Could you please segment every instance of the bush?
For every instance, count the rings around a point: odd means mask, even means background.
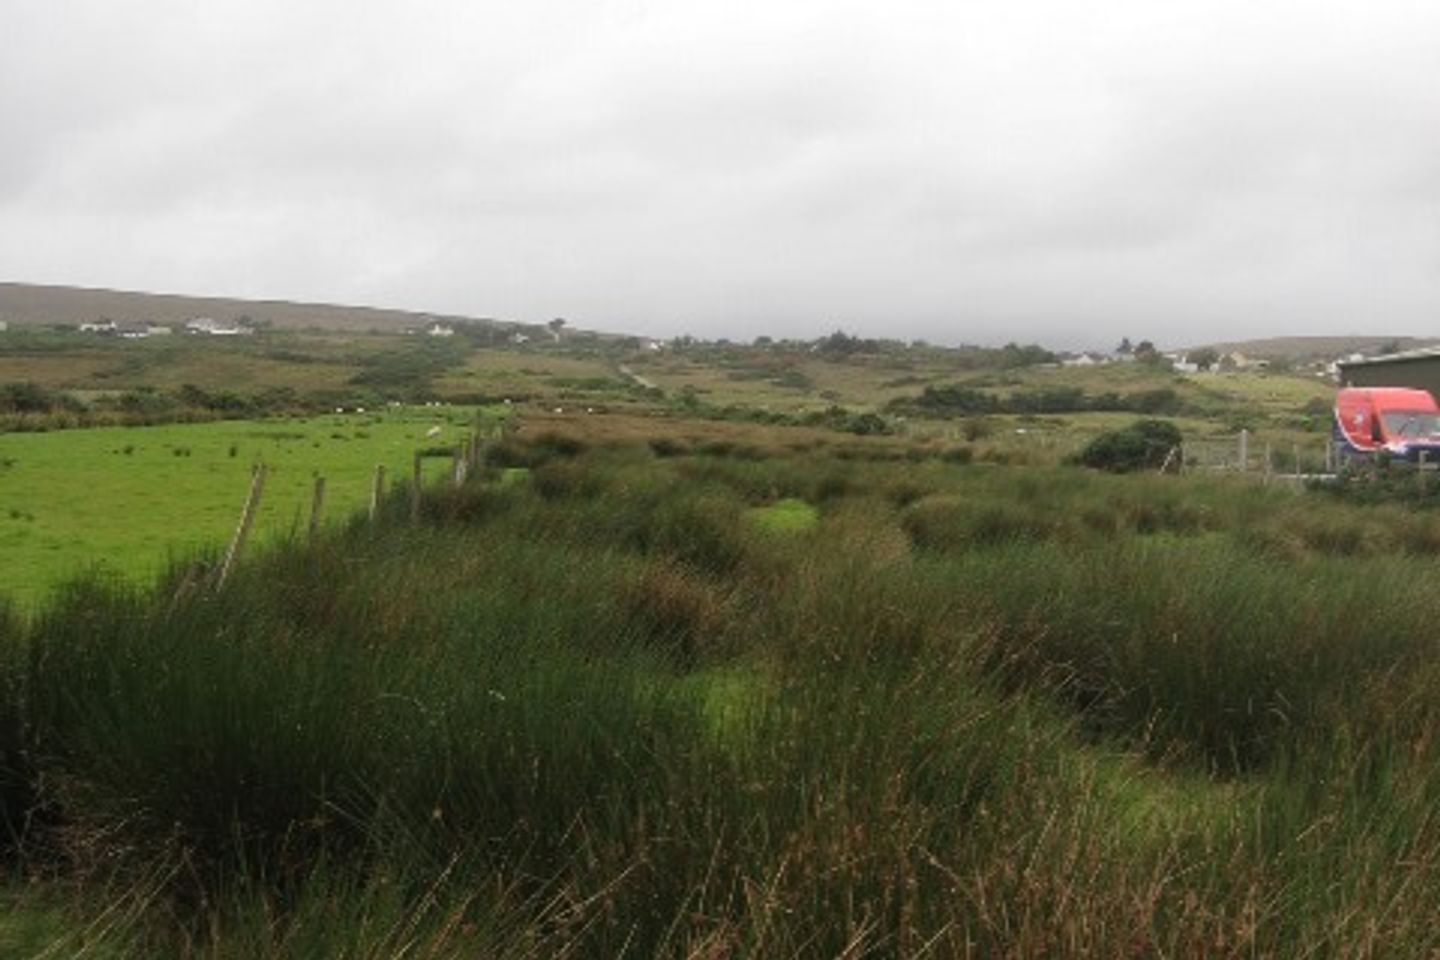
[[[1077,457],[1079,463],[1088,467],[1119,473],[1160,468],[1171,451],[1182,443],[1182,434],[1172,422],[1161,420],[1148,419],[1137,421],[1125,429],[1101,434],[1089,443]]]

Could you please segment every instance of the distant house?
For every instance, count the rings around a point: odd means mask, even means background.
[[[118,335],[123,339],[142,339],[148,337],[148,328],[144,325],[127,323],[118,327]]]
[[[516,345],[528,343],[530,341],[530,337],[526,334],[521,332],[516,332],[511,335],[510,341]]]
[[[1169,361],[1174,371],[1181,373],[1194,373],[1199,372],[1199,365],[1190,361],[1187,354],[1183,353],[1167,353],[1163,355],[1165,359]]]
[[[435,320],[426,330],[427,335],[434,337],[448,337],[453,336],[455,332],[453,327]]]
[[[1239,352],[1232,352],[1221,356],[1221,365],[1227,367],[1238,370],[1263,370],[1269,367],[1271,361],[1261,358],[1251,357]]]
[[[173,332],[173,328],[167,325],[157,324],[146,324],[145,331],[148,336],[156,336],[171,335]]]
[[[113,334],[117,332],[117,326],[115,322],[111,320],[103,320],[94,322],[84,322],[79,325],[79,331],[85,333],[90,333]]]
[[[187,333],[194,334],[216,336],[235,336],[252,334],[254,330],[235,324],[226,324],[207,317],[198,317],[188,322],[185,327]]]
[[[0,333],[6,332],[8,329],[8,321],[0,320]]]
[[[1088,367],[1097,365],[1105,361],[1090,353],[1086,352],[1077,355],[1064,358],[1061,362],[1062,366],[1067,367]]]

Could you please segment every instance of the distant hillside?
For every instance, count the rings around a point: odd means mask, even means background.
[[[266,321],[279,328],[322,328],[332,330],[366,331],[373,330],[397,331],[436,319],[459,320],[463,318],[392,309],[214,297],[199,297],[6,282],[0,282],[0,318],[14,326],[73,325],[107,318],[118,322],[180,324],[201,316],[229,322],[245,316],[255,321]]]
[[[1360,336],[1301,336],[1268,338],[1208,344],[1221,353],[1238,352],[1257,359],[1287,359],[1295,361],[1331,360],[1354,353],[1373,355],[1394,350],[1409,350],[1440,345],[1440,339],[1377,335]],[[1203,345],[1197,345],[1189,349],[1196,349]]]

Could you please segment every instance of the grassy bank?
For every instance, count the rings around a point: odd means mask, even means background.
[[[496,472],[430,496],[417,526],[397,500],[379,524],[352,524],[313,547],[282,543],[242,567],[223,592],[174,602],[171,582],[150,593],[76,582],[31,621],[0,620],[0,811],[24,925],[0,926],[0,937],[124,956],[682,956],[1431,955],[1437,938],[1440,771],[1434,738],[1440,626],[1411,592],[1436,574],[1440,527],[1432,516],[1199,479],[957,464],[938,457],[882,462],[810,449],[589,444],[542,437],[495,451]]]

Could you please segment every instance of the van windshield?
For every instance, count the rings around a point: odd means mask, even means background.
[[[1393,439],[1409,439],[1426,438],[1440,434],[1440,414],[1420,411],[1389,411],[1382,414],[1386,434]]]

